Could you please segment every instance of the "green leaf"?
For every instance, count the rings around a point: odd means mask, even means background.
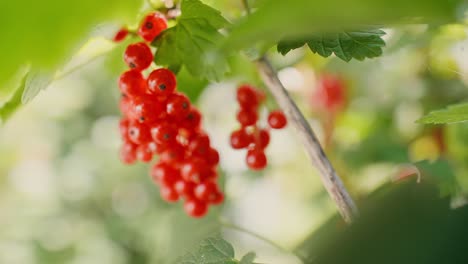
[[[163,32],[161,36],[156,39],[153,44],[157,49],[155,56],[155,64],[167,66],[172,69],[179,69],[183,64],[193,76],[210,80],[219,80],[229,69],[227,62],[224,56],[216,51],[216,46],[224,36],[218,31],[229,23],[221,16],[220,12],[204,4],[198,0],[182,0],[181,9],[182,14],[179,19],[177,25]]]
[[[453,169],[450,165],[447,160],[439,160],[432,162],[426,161],[421,161],[414,164],[421,172],[422,178],[421,180],[425,181],[429,181],[439,188],[439,192],[442,197],[456,194],[458,185]]]
[[[240,264],[253,264],[254,259],[255,261],[256,255],[254,252],[250,252],[248,253],[242,257],[242,258],[239,263]]]
[[[196,251],[187,254],[177,261],[177,263],[184,264],[233,264],[238,262],[234,258],[234,249],[230,243],[221,238],[208,238],[203,240]]]
[[[22,105],[22,96],[26,86],[29,75],[30,74],[26,74],[23,78],[15,91],[7,102],[1,106],[0,111],[0,118],[2,123],[5,123],[10,116]]]
[[[237,49],[242,49],[263,41],[267,41],[271,43],[277,43],[282,39],[298,39],[305,38],[318,32],[331,32],[339,30],[357,28],[361,25],[389,24],[400,23],[404,20],[414,23],[434,22],[448,22],[455,21],[456,10],[463,0],[449,0],[445,1],[435,0],[415,0],[411,1],[405,0],[384,1],[364,0],[357,1],[341,0],[318,1],[300,0],[279,1],[275,0],[263,0],[253,14],[233,27],[227,39],[222,45],[226,50]]]
[[[325,57],[329,57],[333,53],[341,59],[348,62],[353,58],[361,61],[367,58],[373,58],[382,55],[382,49],[385,45],[385,41],[381,38],[385,33],[384,31],[376,29],[370,29],[372,30],[350,31],[346,31],[330,34],[315,34],[303,41],[283,41],[278,44],[278,51],[283,55],[291,50],[302,46],[306,43],[313,52]]]
[[[48,87],[52,81],[52,78],[50,74],[40,71],[35,70],[37,71],[32,70],[28,75],[24,89],[24,91],[21,98],[21,102],[24,104],[28,102],[32,99],[41,91]]]
[[[433,111],[428,114],[417,121],[417,122],[427,124],[444,124],[461,122],[468,121],[468,103],[453,105],[449,106],[445,109]]]

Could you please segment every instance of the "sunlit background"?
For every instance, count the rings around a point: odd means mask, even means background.
[[[259,263],[300,263],[294,256],[278,248],[293,249],[336,211],[292,127],[271,133],[272,139],[267,151],[269,167],[261,172],[251,172],[246,168],[244,151],[233,150],[229,145],[229,133],[237,128],[235,90],[240,83],[249,82],[264,90],[252,64],[243,55],[232,58],[232,71],[228,78],[217,84],[194,80],[185,70],[179,75],[179,88],[188,93],[203,113],[203,123],[221,157],[220,167],[227,201],[219,208],[211,208],[208,217],[195,221],[184,214],[181,204],[168,204],[160,199],[158,189],[148,175],[149,164],[126,166],[119,161],[118,105],[119,95],[116,80],[125,67],[121,58],[125,44],[114,44],[103,38],[93,37],[47,89],[11,117],[0,129],[0,259],[0,263],[12,264],[55,263],[85,264],[154,263],[169,263],[207,236],[220,234],[233,243],[239,256],[253,250],[257,253]],[[346,63],[333,57],[324,59],[305,48],[298,49],[283,57],[272,49],[270,55],[281,79],[316,132],[336,169],[353,195],[358,200],[385,183],[397,178],[413,162],[428,160],[447,168],[449,192],[462,196],[468,189],[468,125],[463,123],[446,126],[425,126],[414,122],[428,112],[449,104],[464,101],[468,95],[468,43],[466,26],[450,25],[438,28],[416,25],[385,30],[387,44],[382,58]],[[332,113],[320,104],[320,81],[326,73],[342,80],[346,96],[341,107]],[[97,32],[108,34],[113,27],[101,26]],[[271,240],[278,246],[252,235],[247,230]],[[270,99],[267,105],[271,109],[277,107]],[[266,108],[262,113],[263,125],[267,112]]]

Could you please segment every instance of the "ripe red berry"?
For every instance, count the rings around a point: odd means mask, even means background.
[[[181,127],[191,130],[198,130],[200,126],[201,122],[201,114],[196,108],[192,107],[188,114],[186,116],[181,122]]]
[[[151,140],[151,136],[150,132],[149,127],[145,125],[138,122],[132,122],[129,124],[128,131],[128,136],[131,141],[136,144],[140,145],[150,141]]]
[[[147,97],[138,98],[138,99],[134,101],[133,108],[134,113],[139,122],[143,122],[147,124],[151,124],[158,120],[162,119],[166,116],[165,107],[164,105],[156,101],[155,97],[151,97],[147,96]]]
[[[314,102],[312,102],[327,111],[335,112],[343,108],[346,102],[346,86],[344,80],[338,76],[326,73],[319,77],[317,91],[314,95]]]
[[[244,129],[240,129],[235,131],[234,130],[231,134],[230,139],[230,144],[233,149],[240,149],[248,147],[251,142],[251,138]]]
[[[180,196],[182,196],[188,199],[193,198],[194,198],[194,190],[196,186],[195,183],[186,181],[182,180],[178,180],[174,185],[174,188]]]
[[[168,164],[167,163],[159,162],[161,163],[156,163],[151,169],[150,175],[155,183],[164,185],[168,186],[172,186],[180,179],[179,172],[174,168]]]
[[[253,170],[261,170],[265,168],[267,164],[267,159],[265,153],[261,150],[253,148],[253,149],[248,150],[246,157],[246,162],[248,167]]]
[[[137,147],[136,153],[137,159],[141,161],[146,163],[151,161],[153,156],[153,152],[146,146],[148,145],[141,145]]]
[[[174,143],[160,154],[159,157],[160,161],[170,164],[175,164],[179,163],[183,161],[185,157],[185,148],[179,144],[175,143]]]
[[[255,143],[255,146],[260,149],[265,149],[268,145],[270,141],[270,135],[267,129],[260,129],[258,132]]]
[[[119,86],[121,93],[127,96],[131,97],[135,97],[144,94],[146,91],[146,84],[145,80],[143,76],[139,71],[131,69],[123,73],[120,77],[119,82]]]
[[[184,204],[184,208],[187,214],[192,217],[197,218],[203,217],[207,213],[208,209],[208,207],[207,203],[193,199],[188,199]]]
[[[191,139],[188,145],[188,149],[191,153],[194,156],[203,157],[207,155],[210,148],[210,141],[208,135],[203,133],[198,133],[195,137]]]
[[[219,164],[219,162],[220,158],[219,153],[216,149],[210,148],[208,151],[206,158],[208,165],[213,166],[215,166]]]
[[[179,93],[175,93],[169,97],[167,102],[166,109],[167,114],[172,117],[176,120],[182,120],[190,112],[191,108],[190,102],[187,96],[184,95]]]
[[[252,87],[248,85],[241,85],[237,90],[237,100],[242,109],[253,109],[257,107],[259,103],[259,99],[256,90]]]
[[[237,119],[242,126],[244,127],[253,125],[257,122],[258,118],[258,115],[256,111],[255,110],[247,109],[241,109],[237,114]]]
[[[210,176],[210,169],[205,162],[199,159],[193,159],[183,164],[181,168],[181,175],[184,180],[193,182],[197,183],[201,182]]]
[[[167,28],[167,22],[164,16],[160,13],[156,12],[151,12],[153,13],[148,14],[143,20],[139,28],[138,33],[143,39],[149,42],[153,41],[161,32]]]
[[[126,141],[130,140],[129,138],[129,134],[128,132],[130,124],[130,120],[126,118],[124,118],[120,120],[119,125],[119,129],[121,137],[124,141]]]
[[[120,42],[124,40],[127,36],[129,32],[127,28],[123,27],[117,31],[113,38],[113,41],[116,42]]]
[[[212,195],[211,194],[210,200],[209,202],[214,205],[218,205],[224,202],[224,194],[220,191],[219,190],[216,192]]]
[[[271,112],[270,112],[268,116],[268,124],[269,124],[271,128],[278,129],[284,128],[286,126],[287,122],[287,120],[283,112],[278,110],[276,110]]]
[[[177,142],[176,141],[176,140],[178,132],[177,127],[171,124],[167,123],[163,123],[155,125],[151,129],[151,135],[154,141],[159,144],[166,145],[171,145]]]
[[[194,192],[196,198],[201,201],[208,202],[212,199],[211,197],[214,193],[218,191],[218,187],[217,186],[214,182],[210,181],[206,181],[206,182],[201,183],[196,186]]]
[[[136,155],[136,151],[137,145],[134,144],[130,142],[126,142],[126,140],[121,147],[120,152],[120,159],[126,164],[131,164],[135,162],[137,158]]]
[[[175,91],[176,87],[176,77],[173,72],[169,70],[164,68],[153,70],[148,77],[147,82],[149,92],[159,95],[170,95]]]
[[[160,194],[162,199],[168,202],[175,202],[179,200],[179,195],[175,189],[171,186],[161,185],[160,190]]]
[[[139,71],[144,70],[149,67],[153,60],[153,55],[150,49],[147,44],[143,42],[138,42],[140,43],[130,44],[126,49],[124,55],[124,60],[129,67]]]

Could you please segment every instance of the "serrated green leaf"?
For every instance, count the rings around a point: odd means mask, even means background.
[[[231,264],[238,263],[234,258],[234,249],[230,243],[223,239],[218,237],[219,238],[208,238],[202,241],[196,251],[188,253],[176,262],[182,264]]]
[[[400,23],[406,21],[422,23],[436,21],[441,23],[455,21],[456,10],[463,1],[459,0],[415,0],[411,1],[405,0],[384,1],[364,0],[357,1],[339,0],[320,1],[300,0],[279,1],[275,0],[264,0],[250,16],[234,26],[225,42],[221,44],[226,50],[239,49],[252,46],[259,42],[277,43],[282,39],[300,39],[315,33],[326,31],[330,32],[345,29],[351,29],[361,25],[389,24]]]
[[[328,57],[334,53],[339,58],[347,62],[354,58],[361,61],[367,58],[373,58],[382,55],[382,49],[385,45],[385,41],[381,38],[385,33],[384,31],[376,29],[369,29],[371,30],[349,31],[343,31],[338,33],[328,34],[315,34],[305,40],[299,41],[283,41],[278,44],[278,51],[283,55],[287,53],[291,50],[303,46],[305,43],[314,52],[324,57]]]
[[[25,89],[28,77],[29,74],[26,74],[23,78],[15,91],[11,97],[5,104],[0,107],[0,117],[2,124],[22,105],[22,96]]]
[[[179,69],[183,64],[193,76],[210,80],[218,80],[229,70],[228,65],[224,56],[216,51],[216,46],[224,36],[218,31],[229,23],[221,16],[220,12],[208,6],[197,0],[183,0],[181,6],[182,13],[176,26],[167,30],[152,43],[157,49],[155,56],[155,60],[156,64],[170,67],[173,69]]]
[[[468,121],[468,103],[453,105],[449,106],[445,109],[433,111],[428,114],[417,121],[417,122],[427,124],[444,124],[461,122]]]
[[[240,264],[253,264],[254,259],[255,261],[256,255],[254,252],[250,252],[248,253],[242,257],[242,258],[239,263]]]

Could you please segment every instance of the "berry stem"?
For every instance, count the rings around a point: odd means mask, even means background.
[[[313,163],[317,168],[323,184],[330,196],[335,202],[342,217],[347,223],[351,223],[358,215],[358,211],[356,206],[350,195],[325,154],[315,134],[295,103],[291,98],[278,77],[276,72],[267,58],[264,56],[256,61],[257,67],[262,78],[265,84],[287,117],[289,122],[295,127]]]

